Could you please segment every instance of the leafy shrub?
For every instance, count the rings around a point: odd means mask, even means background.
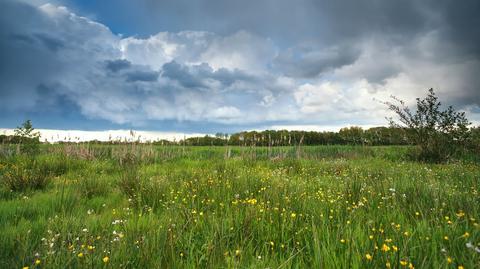
[[[7,190],[16,191],[20,191],[44,189],[49,183],[51,178],[50,172],[45,167],[38,164],[35,160],[29,159],[19,159],[17,163],[8,164],[2,169],[1,178],[1,182]]]
[[[15,129],[15,135],[21,138],[20,148],[21,152],[28,155],[33,156],[39,153],[40,149],[40,133],[35,131],[35,130],[32,125],[30,120],[27,120],[20,126]]]
[[[451,105],[445,110],[440,110],[441,104],[431,88],[426,98],[422,99],[417,98],[416,111],[412,112],[409,107],[405,105],[405,102],[397,98],[392,98],[400,104],[394,104],[390,102],[385,102],[389,109],[397,114],[399,118],[399,123],[390,118],[390,123],[393,127],[400,128],[406,128],[410,141],[418,146],[418,150],[411,153],[418,159],[424,161],[440,162],[449,160],[453,156],[465,152],[466,147],[470,134],[468,127],[470,123],[467,119],[464,112],[456,112]]]

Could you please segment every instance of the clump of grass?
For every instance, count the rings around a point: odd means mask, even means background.
[[[36,190],[43,189],[47,187],[51,180],[51,174],[49,170],[44,166],[43,166],[33,159],[22,158],[18,161],[14,163],[10,163],[2,168],[2,177],[1,182],[4,187],[9,190],[17,192],[22,192],[30,190]]]
[[[81,195],[86,198],[91,198],[97,196],[102,196],[107,194],[110,188],[110,183],[106,181],[102,175],[89,174],[79,179],[78,180],[78,189]]]

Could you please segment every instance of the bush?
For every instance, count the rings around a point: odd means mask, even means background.
[[[418,151],[412,153],[418,159],[424,161],[440,162],[448,160],[455,155],[459,154],[463,154],[466,150],[470,134],[468,127],[470,123],[466,118],[464,112],[456,112],[451,105],[445,110],[440,110],[441,104],[432,88],[425,99],[417,99],[416,111],[412,112],[409,107],[405,105],[404,101],[392,97],[399,105],[389,102],[385,102],[389,109],[397,114],[399,118],[399,123],[390,118],[390,123],[392,127],[401,128],[406,128],[409,139],[412,143],[418,146]]]
[[[43,189],[49,184],[50,180],[50,172],[42,166],[38,164],[35,160],[29,159],[20,159],[17,163],[9,164],[2,168],[1,176],[1,182],[6,189],[13,191],[22,191]]]

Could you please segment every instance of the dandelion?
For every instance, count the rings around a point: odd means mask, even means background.
[[[405,266],[409,263],[407,261],[403,260],[401,260],[400,263],[402,266]]]
[[[447,241],[449,240],[449,237],[448,236],[444,236],[444,238],[443,239]]]
[[[241,255],[241,251],[242,250],[239,249],[235,250],[235,256],[237,256],[237,257]]]
[[[373,235],[369,235],[369,239],[372,240],[373,240],[374,236]]]
[[[36,259],[35,261],[35,265],[39,265],[41,262],[41,260],[40,259]]]
[[[467,238],[471,235],[467,232],[466,232],[462,235],[463,238]]]
[[[453,260],[451,257],[447,257],[447,263],[450,264],[454,261]]]
[[[291,213],[291,218],[295,218],[296,217],[296,213]]]
[[[365,258],[369,261],[371,261],[373,259],[372,254],[371,256],[368,252],[365,256]]]
[[[105,263],[108,263],[109,262],[109,258],[110,257],[106,256],[101,260]]]
[[[83,252],[80,252],[80,254],[79,252],[77,256],[80,258],[84,257],[84,256]]]
[[[460,265],[456,268],[459,269],[464,269],[464,266]]]
[[[383,243],[381,250],[384,252],[388,252],[390,249],[390,247],[388,245],[384,244]]]
[[[346,241],[345,239],[341,239],[340,241],[343,245]]]
[[[391,268],[391,266],[390,262],[386,262],[385,266],[386,264],[386,268]]]
[[[29,266],[24,266],[23,269],[29,269]]]
[[[408,268],[410,269],[414,269],[414,267],[412,263],[409,263]]]

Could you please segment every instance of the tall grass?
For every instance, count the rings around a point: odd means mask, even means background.
[[[352,147],[346,146],[302,147],[300,155],[297,148],[232,148],[228,157],[222,147],[162,147],[144,148],[151,153],[144,154],[142,148],[99,148],[98,152],[112,152],[108,154],[97,154],[97,150],[90,148],[91,157],[64,152],[59,146],[44,149],[38,160],[50,176],[50,183],[38,190],[28,188],[9,191],[0,200],[0,268],[119,268],[386,268],[406,268],[410,266],[418,268],[479,268],[480,234],[478,221],[480,210],[479,182],[480,166],[474,163],[426,164],[407,161],[402,147]],[[1,167],[17,165],[22,159],[7,157],[0,160]]]

